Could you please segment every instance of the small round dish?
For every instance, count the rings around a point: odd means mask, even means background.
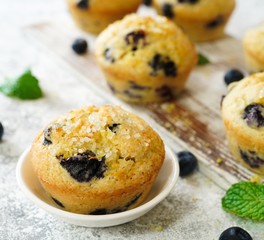
[[[165,198],[173,188],[179,175],[179,168],[177,159],[175,158],[175,154],[166,146],[166,155],[165,160],[157,178],[146,200],[139,206],[133,209],[119,213],[104,215],[85,215],[68,212],[58,208],[48,196],[40,184],[33,170],[33,167],[28,156],[30,148],[26,149],[19,159],[16,170],[16,177],[19,186],[26,196],[29,199],[39,207],[57,218],[69,223],[81,226],[92,227],[107,227],[122,224],[133,220],[143,215],[149,211]]]

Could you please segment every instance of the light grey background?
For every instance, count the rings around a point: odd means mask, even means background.
[[[39,78],[46,97],[36,101],[19,101],[0,95],[0,120],[6,128],[4,138],[0,145],[0,240],[17,239],[22,240],[35,239],[117,239],[168,239],[191,240],[195,239],[208,240],[217,240],[221,232],[230,226],[237,225],[247,229],[255,240],[264,240],[264,234],[263,223],[255,223],[232,216],[224,212],[221,208],[221,201],[224,191],[210,181],[198,171],[190,177],[179,180],[176,186],[168,197],[154,209],[146,215],[130,223],[115,227],[99,229],[92,229],[65,224],[38,208],[25,198],[16,183],[15,170],[18,157],[33,140],[39,129],[56,116],[70,109],[79,107],[89,104],[100,104],[107,103],[107,100],[100,98],[84,85],[79,82],[62,66],[55,64],[45,50],[37,48],[29,39],[23,31],[24,26],[36,22],[64,20],[66,27],[70,19],[65,4],[63,0],[0,0],[0,83],[5,76],[14,77],[30,66]],[[246,29],[264,20],[264,0],[239,0],[234,14],[226,31],[235,37],[241,38]]]

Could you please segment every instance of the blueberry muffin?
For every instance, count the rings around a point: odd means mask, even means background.
[[[168,100],[180,93],[184,87],[186,81],[192,69],[196,65],[197,59],[197,54],[195,49],[186,35],[175,25],[170,21],[164,17],[153,18],[148,16],[141,16],[134,14],[127,16],[122,20],[112,24],[99,35],[96,42],[96,56],[111,89],[115,95],[125,101],[138,103],[155,102]]]
[[[154,6],[157,10],[160,15],[163,15],[171,19],[187,33],[193,41],[200,42],[205,41],[209,41],[217,39],[223,36],[225,27],[232,12],[235,6],[235,0],[154,0]]]
[[[264,22],[260,25],[252,29],[247,31],[244,37],[243,42],[244,51],[246,64],[248,70],[252,73],[264,71]]]
[[[67,211],[84,214],[107,214],[121,212],[135,207],[144,201],[152,186],[164,161],[165,150],[163,142],[159,136],[147,123],[137,116],[127,112],[118,106],[103,106],[99,107],[92,106],[72,111],[65,115],[58,118],[41,131],[33,143],[30,152],[30,157],[36,174],[42,186],[58,206]]]
[[[122,18],[126,15],[132,12],[135,12],[139,6],[142,0],[110,0],[112,1],[106,0],[66,0],[71,14],[76,24],[84,31],[93,33],[97,34],[105,28],[111,23],[117,20]]]
[[[264,73],[260,73],[252,75],[238,82],[232,84],[231,89],[227,96],[224,99],[222,105],[222,116],[226,130],[227,137],[231,151],[236,159],[249,169],[257,174],[264,175]]]

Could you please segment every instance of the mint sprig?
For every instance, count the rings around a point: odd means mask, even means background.
[[[247,218],[252,220],[263,221],[264,219],[264,185],[248,182],[240,181],[242,182],[237,183],[233,185],[227,190],[226,195],[222,199],[222,206],[225,211],[232,213],[238,216],[243,218]]]
[[[205,65],[210,63],[210,61],[206,56],[201,53],[199,53],[198,56],[198,61],[197,65]]]
[[[8,79],[5,79],[4,83],[0,86],[0,92],[1,92],[6,95],[12,97],[16,97],[23,100],[32,99],[37,99],[43,96],[42,92],[39,86],[38,79],[34,76],[32,75],[31,70],[26,70],[22,75],[17,78],[12,80]]]

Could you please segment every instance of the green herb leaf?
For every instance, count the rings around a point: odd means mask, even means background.
[[[198,55],[199,59],[198,57],[198,61],[197,65],[205,65],[209,63],[210,63],[210,61],[207,57],[200,53]]]
[[[25,100],[28,99],[37,99],[43,96],[42,92],[39,86],[38,79],[34,76],[32,74],[30,70],[26,70],[21,76],[14,80],[6,79],[2,85],[0,85],[0,92],[8,96],[15,97]]]
[[[242,181],[233,185],[227,190],[226,194],[222,199],[222,206],[225,211],[229,212],[241,217],[246,218],[253,220],[262,221],[264,220],[264,185],[247,182]]]

